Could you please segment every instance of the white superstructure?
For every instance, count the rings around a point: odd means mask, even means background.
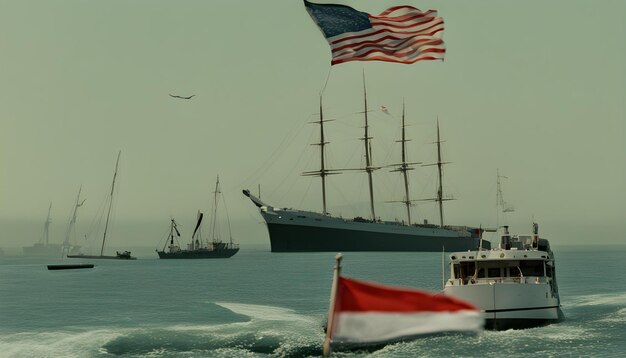
[[[450,255],[450,278],[445,282],[444,293],[472,303],[484,313],[487,329],[504,330],[514,328],[529,328],[557,322],[564,318],[561,310],[555,271],[555,260],[548,241],[538,237],[538,226],[534,222],[532,236],[511,236],[508,232],[508,227],[504,226],[499,247],[494,249],[462,252],[455,252]]]

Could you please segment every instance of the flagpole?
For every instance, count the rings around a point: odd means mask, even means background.
[[[331,352],[331,344],[333,323],[335,303],[335,300],[337,291],[338,281],[341,271],[341,266],[342,254],[338,253],[335,257],[335,263],[332,286],[331,289],[327,323],[325,339],[323,345],[323,356],[328,357]]]

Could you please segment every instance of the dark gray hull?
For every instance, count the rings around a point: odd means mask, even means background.
[[[59,264],[55,265],[47,265],[48,270],[59,270],[78,269],[82,269],[93,268],[95,264]]]
[[[333,252],[342,251],[415,251],[431,252],[475,250],[479,245],[479,237],[469,237],[426,235],[417,235],[372,231],[297,225],[273,224],[268,223],[268,228],[272,252],[318,252],[329,251]],[[489,243],[483,242],[484,249],[488,249]],[[370,224],[374,225],[384,225],[382,224]]]
[[[239,250],[239,248],[224,248],[226,249],[212,250],[191,250],[193,251],[183,250],[178,252],[170,253],[163,251],[157,251],[160,259],[201,259],[224,258],[229,258],[236,254]]]
[[[110,256],[102,255],[104,256],[92,255],[67,255],[67,258],[72,258],[93,259],[108,259],[129,260],[136,260],[136,257],[115,256]]]
[[[306,252],[369,251],[419,251],[424,252],[459,251],[476,250],[480,244],[479,229],[463,226],[446,226],[442,227],[427,224],[421,225],[408,225],[395,221],[372,221],[361,218],[348,219],[307,211],[286,208],[282,209],[269,206],[251,194],[247,189],[242,192],[259,208],[260,213],[267,225],[272,252]],[[483,241],[483,249],[490,249],[489,241]]]

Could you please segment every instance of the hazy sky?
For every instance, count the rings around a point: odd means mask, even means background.
[[[318,126],[307,123],[317,118],[319,95],[330,70],[330,49],[299,0],[244,1],[33,1],[1,0],[0,5],[0,221],[0,246],[26,246],[39,239],[50,201],[53,205],[50,241],[61,242],[79,186],[87,200],[79,213],[77,234],[86,233],[110,187],[116,156],[122,150],[111,247],[156,245],[173,215],[189,235],[197,210],[209,210],[216,175],[220,175],[235,237],[242,244],[267,244],[267,232],[255,207],[240,194],[242,188],[261,189],[262,199],[270,204],[321,211],[319,178],[301,177],[300,172],[318,168]],[[333,66],[324,92],[325,114],[337,120],[327,124],[329,167],[358,167],[362,161],[362,72],[366,75],[375,164],[383,165],[399,161],[400,113],[403,99],[406,103],[410,159],[427,163],[435,161],[435,124],[439,117],[444,143],[445,191],[457,199],[446,203],[445,215],[447,223],[490,226],[496,223],[496,169],[509,178],[503,184],[505,199],[518,209],[508,219],[515,232],[528,233],[532,217],[539,221],[542,233],[556,244],[595,242],[623,244],[626,219],[626,2],[622,0],[484,1],[336,1],[373,14],[397,4],[411,4],[423,10],[436,9],[445,21],[446,62],[425,61],[410,65],[359,61]],[[368,215],[366,176],[351,172],[329,178],[329,212],[345,216]],[[403,199],[400,176],[383,168],[375,174],[377,213],[385,219],[403,218],[403,207],[383,202]],[[436,176],[432,166],[411,171],[411,195],[416,198],[434,197]],[[433,203],[416,206],[414,217],[435,221],[436,213]],[[169,94],[197,95],[190,101],[171,99]],[[385,105],[393,116],[375,110]]]

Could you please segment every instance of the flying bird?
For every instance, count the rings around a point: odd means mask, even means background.
[[[390,114],[387,108],[386,107],[381,105],[380,108],[380,110],[384,113],[388,115],[390,115]]]
[[[183,96],[181,96],[169,94],[169,96],[170,96],[174,98],[183,99],[188,100],[195,96],[195,94],[187,97]]]

